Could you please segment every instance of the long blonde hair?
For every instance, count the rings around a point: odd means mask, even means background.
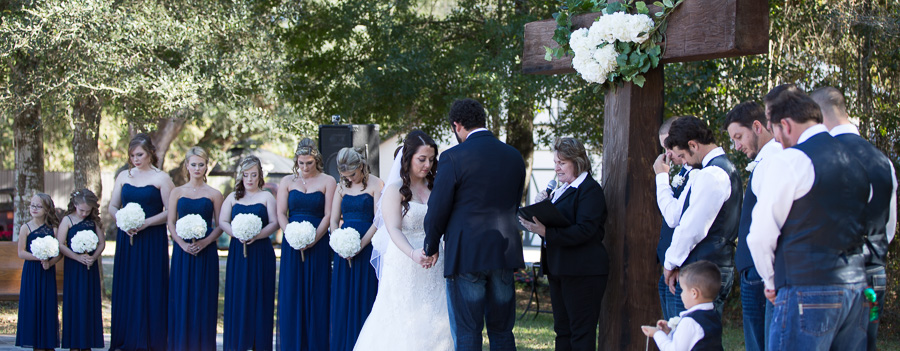
[[[299,142],[295,152],[293,169],[294,181],[299,177],[299,171],[298,156],[313,156],[315,160],[317,169],[320,173],[324,172],[324,164],[321,153],[317,149],[313,140],[309,138],[305,138]]]
[[[182,165],[182,170],[183,174],[186,179],[190,180],[190,174],[187,168],[190,156],[197,156],[201,158],[206,162],[207,172],[209,171],[209,157],[206,151],[202,148],[198,146],[194,146],[187,151],[184,158]],[[203,177],[203,181],[206,182],[208,177],[204,173]]]
[[[338,172],[347,172],[356,170],[360,170],[362,173],[362,180],[363,190],[366,190],[369,172],[369,169],[362,149],[347,147],[341,149],[338,153],[336,163],[337,161]],[[352,184],[349,179],[341,176],[341,182],[344,188],[350,188]]]

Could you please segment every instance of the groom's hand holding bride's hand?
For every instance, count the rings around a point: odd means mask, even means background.
[[[430,257],[426,255],[423,249],[418,250],[412,249],[410,252],[410,258],[414,260],[415,262],[419,264],[424,268],[429,268],[433,266],[437,255]]]

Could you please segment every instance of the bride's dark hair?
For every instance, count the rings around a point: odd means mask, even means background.
[[[435,153],[435,158],[437,158],[438,152],[438,147],[434,140],[421,130],[415,130],[407,134],[402,146],[403,153],[401,157],[401,165],[400,176],[402,180],[402,184],[399,190],[401,197],[402,215],[405,216],[409,209],[409,203],[412,199],[412,192],[410,188],[410,175],[409,175],[412,159],[421,146],[429,146],[433,148]],[[428,189],[431,190],[433,186],[437,166],[436,161],[425,178]]]

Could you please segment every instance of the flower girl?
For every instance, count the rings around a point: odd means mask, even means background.
[[[37,350],[49,350],[59,347],[56,272],[55,265],[59,260],[59,246],[54,236],[54,229],[60,224],[55,212],[55,207],[50,195],[39,193],[32,197],[29,207],[32,220],[21,226],[18,243],[18,256],[25,260],[22,271],[19,300],[18,319],[15,346]]]
[[[99,198],[89,189],[81,189],[73,192],[70,196],[66,212],[60,223],[57,235],[61,252],[65,257],[63,308],[62,348],[77,350],[104,347],[102,324],[100,272],[98,261],[105,246],[105,236],[99,214]]]

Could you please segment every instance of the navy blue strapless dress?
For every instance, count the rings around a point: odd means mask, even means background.
[[[169,296],[168,350],[172,351],[181,350],[216,350],[217,316],[219,279],[219,262],[215,243],[210,244],[195,256],[183,251],[179,245],[173,243]],[[182,197],[177,200],[178,219],[190,214],[200,215],[207,223],[207,237],[213,230],[214,203],[208,198],[193,199]]]
[[[41,261],[24,261],[21,278],[15,346],[26,348],[59,348],[59,329],[57,295],[56,272],[55,265],[47,270],[43,269]],[[31,252],[31,244],[35,239],[47,236],[54,236],[54,230],[45,224],[27,234],[26,251]]]
[[[103,335],[100,275],[99,260],[94,262],[89,268],[81,263],[65,256],[63,299],[62,348],[75,349],[103,348],[105,346]],[[71,240],[79,231],[88,230],[96,233],[97,229],[93,221],[89,219],[85,219],[70,227],[67,233],[67,245],[71,250]],[[94,255],[93,251],[86,254]]]
[[[288,243],[282,245],[279,279],[278,327],[277,344],[279,350],[328,350],[329,331],[330,266],[333,252],[328,244],[328,237],[323,237],[319,242],[304,251],[305,263],[301,258],[300,251],[292,249]],[[290,190],[288,198],[289,222],[310,222],[314,227],[318,227],[324,215],[326,197],[322,192],[304,193],[297,190]]]
[[[334,253],[332,285],[331,289],[332,295],[330,317],[332,325],[330,342],[331,350],[348,351],[353,349],[359,334],[372,308],[376,297],[378,281],[374,269],[370,263],[372,245],[367,245],[352,260],[352,269],[348,264],[347,260]],[[341,211],[344,222],[342,228],[352,227],[358,231],[362,238],[374,222],[374,199],[370,194],[344,195],[341,204]]]
[[[274,249],[270,241],[264,238],[247,245],[247,258],[243,253],[243,245],[239,240],[232,238],[227,259],[224,309],[224,350],[272,350],[273,343],[275,286],[276,270]],[[263,228],[268,224],[268,215],[266,205],[258,203],[250,205],[235,204],[232,209],[232,220],[237,214],[246,213],[254,214],[262,219]]]
[[[111,330],[110,350],[165,350],[167,342],[168,282],[169,265],[167,229],[164,223],[146,228],[133,237],[133,245],[129,241],[129,236],[121,230],[117,231],[113,276]],[[160,190],[151,185],[139,187],[124,183],[121,192],[122,206],[134,202],[141,206],[147,219],[164,211]]]

